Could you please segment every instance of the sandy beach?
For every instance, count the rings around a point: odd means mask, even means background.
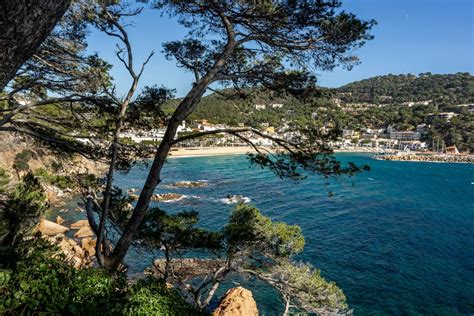
[[[170,157],[187,157],[210,156],[235,155],[241,154],[252,153],[256,152],[253,148],[245,146],[238,147],[197,147],[177,148],[173,148],[170,153]],[[335,152],[358,152],[375,153],[381,151],[373,148],[359,147],[350,147],[352,148],[340,149],[335,150]]]
[[[187,157],[208,156],[214,156],[231,155],[244,154],[256,151],[253,148],[244,146],[241,147],[197,147],[177,148],[173,148],[170,153],[169,157]]]

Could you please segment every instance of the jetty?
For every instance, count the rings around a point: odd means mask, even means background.
[[[397,161],[401,161],[424,162],[433,162],[456,163],[474,163],[474,155],[470,154],[439,154],[435,153],[431,154],[421,153],[409,153],[401,152],[394,154],[388,154],[376,155],[372,158],[380,160]]]

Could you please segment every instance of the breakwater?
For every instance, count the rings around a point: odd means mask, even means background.
[[[372,157],[379,160],[398,161],[408,161],[429,162],[434,162],[457,163],[474,163],[474,155],[457,155],[435,154],[431,155],[421,154],[391,154],[387,155],[379,155]]]

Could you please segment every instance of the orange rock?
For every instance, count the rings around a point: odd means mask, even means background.
[[[94,234],[91,229],[90,227],[86,226],[82,227],[73,235],[78,238],[90,237],[94,236]]]
[[[86,220],[79,220],[72,224],[70,226],[71,229],[79,229],[86,226],[89,226],[89,222],[86,218]]]
[[[235,288],[228,290],[213,313],[213,316],[258,316],[258,311],[255,300],[253,298],[252,292],[240,286]]]
[[[56,223],[60,225],[63,223],[64,223],[65,220],[60,216],[58,215],[56,218]]]
[[[63,234],[68,231],[70,229],[66,227],[47,220],[46,219],[42,219],[39,224],[37,229],[42,235],[53,236],[54,236],[58,234]]]

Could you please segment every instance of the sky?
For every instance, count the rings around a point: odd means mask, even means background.
[[[378,22],[371,33],[376,37],[355,52],[361,62],[350,71],[342,68],[337,68],[330,72],[317,72],[319,85],[329,87],[338,87],[354,81],[386,74],[417,74],[427,72],[443,74],[447,73],[466,72],[474,73],[474,0],[343,0],[343,9],[353,13],[363,20],[374,19]],[[182,96],[190,89],[194,77],[176,66],[175,62],[166,60],[162,53],[162,42],[182,39],[186,34],[186,30],[174,20],[166,16],[161,16],[159,11],[146,8],[143,13],[133,18],[128,30],[134,52],[136,63],[143,62],[151,51],[156,52],[147,66],[141,79],[140,87],[156,85],[176,89],[178,96]],[[127,73],[114,54],[115,45],[114,40],[97,31],[92,31],[88,40],[90,52],[96,52],[114,66],[112,72],[119,92],[125,93],[130,83]]]

